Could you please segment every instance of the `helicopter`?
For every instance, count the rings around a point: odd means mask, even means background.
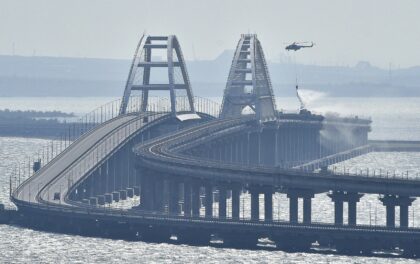
[[[314,46],[314,44],[315,43],[311,42],[311,45],[305,45],[302,43],[308,43],[306,42],[293,42],[293,43],[287,46],[286,47],[285,49],[289,51],[291,50],[296,51],[302,48],[310,48]]]

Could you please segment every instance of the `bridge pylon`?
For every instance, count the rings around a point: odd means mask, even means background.
[[[241,116],[245,108],[249,107],[256,115],[258,120],[262,122],[273,120],[276,118],[276,111],[275,100],[266,62],[260,42],[255,34],[242,34],[237,46],[233,59],[226,86],[221,111],[221,118]]]
[[[169,91],[171,114],[176,115],[179,113],[195,113],[193,97],[191,86],[184,59],[177,37],[173,35],[165,36],[147,36],[143,35],[138,43],[128,76],[124,93],[119,112],[121,114],[125,114],[131,97],[134,91],[141,93],[141,100],[140,111],[143,112],[147,111],[151,94],[156,92],[158,96],[162,95],[162,91]]]

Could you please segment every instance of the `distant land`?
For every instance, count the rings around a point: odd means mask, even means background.
[[[77,124],[66,122],[72,120],[68,119],[76,116],[71,113],[65,113],[58,111],[24,111],[16,110],[18,111],[4,110],[0,110],[0,136],[34,137],[41,138],[51,138],[58,139],[66,133],[70,133],[68,130]],[[72,133],[81,133],[79,132],[74,132],[74,128]]]
[[[39,97],[50,96],[55,97],[110,96],[121,96],[127,76],[130,64],[130,60],[82,58],[0,56],[0,97]],[[329,96],[336,97],[395,97],[420,96],[420,66],[408,68],[387,70],[375,67],[366,62],[361,62],[353,66],[336,66],[296,65],[289,63],[279,63],[269,62],[268,66],[276,96],[295,96],[295,77],[297,72],[301,88],[325,93]],[[214,60],[187,61],[187,66],[195,95],[216,97],[222,96],[234,51],[226,50]],[[158,78],[166,78],[166,76],[159,76]]]

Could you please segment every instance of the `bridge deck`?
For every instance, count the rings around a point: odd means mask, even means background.
[[[243,182],[287,188],[307,188],[321,192],[335,190],[379,194],[390,194],[420,197],[420,180],[414,180],[399,178],[374,176],[354,175],[349,174],[343,175],[331,173],[318,173],[287,169],[273,168],[261,166],[248,166],[241,164],[231,164],[218,162],[180,154],[178,150],[190,145],[194,145],[196,141],[203,142],[207,138],[213,138],[215,134],[220,135],[245,128],[246,123],[251,120],[242,118],[242,119],[215,120],[191,129],[186,129],[152,141],[144,145],[136,146],[135,151],[142,162],[155,170],[183,175],[190,175],[194,177],[231,182]]]
[[[136,115],[124,115],[105,122],[84,135],[74,142],[65,150],[19,187],[14,194],[14,199],[22,201],[32,203],[46,202],[56,204],[69,205],[65,198],[70,188],[93,168],[102,162],[105,157],[123,144],[123,142],[134,134],[145,125],[142,116]],[[152,121],[164,115],[164,113],[159,115],[151,115],[148,121]],[[60,199],[54,200],[54,193],[60,193]]]
[[[380,152],[390,152],[394,151],[403,152],[420,152],[420,141],[413,141],[391,140],[370,140],[369,143],[372,147],[373,151]]]

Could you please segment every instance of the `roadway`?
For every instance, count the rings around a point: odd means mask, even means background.
[[[193,128],[188,128],[154,140],[142,145],[137,145],[134,150],[141,164],[154,170],[173,174],[190,176],[213,181],[245,183],[280,187],[284,189],[293,188],[313,190],[320,193],[332,190],[378,194],[388,194],[420,197],[420,180],[389,177],[382,175],[360,175],[312,172],[289,169],[285,169],[233,163],[229,164],[182,154],[182,150],[207,142],[219,137],[246,130],[253,122],[252,118],[237,118],[211,121]]]
[[[102,163],[110,154],[122,146],[126,140],[141,130],[148,122],[144,124],[143,115],[132,114],[117,117],[99,125],[76,140],[71,145],[22,184],[18,188],[13,194],[13,199],[22,202],[34,204],[47,203],[59,205],[74,206],[74,204],[67,203],[66,197],[70,189],[96,167]],[[148,113],[150,123],[166,114],[149,114]],[[54,193],[60,193],[60,199],[54,199]]]

